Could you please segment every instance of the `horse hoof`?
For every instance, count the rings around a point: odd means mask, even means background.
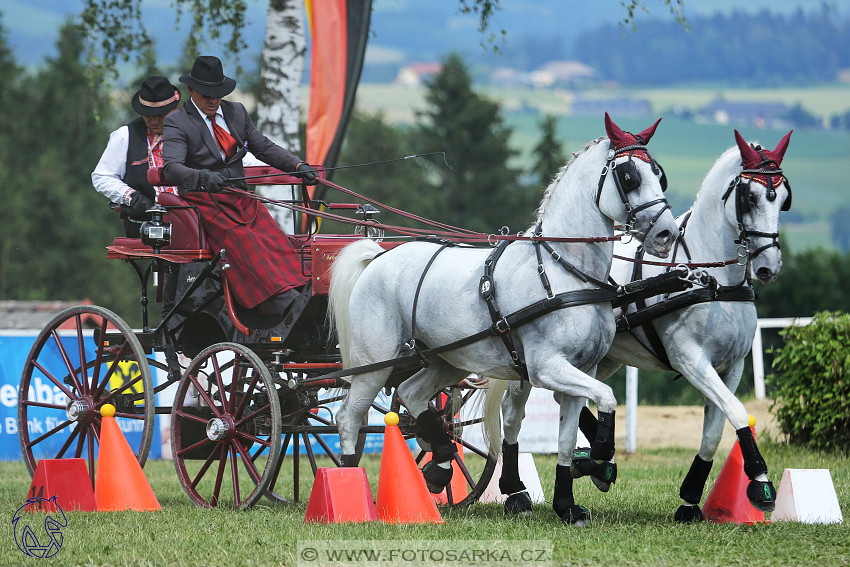
[[[594,485],[602,492],[608,492],[611,484],[615,483],[617,476],[617,467],[616,463],[605,462],[600,465],[596,471],[591,475],[591,479]]]
[[[681,505],[677,510],[674,516],[674,520],[679,523],[689,524],[703,521],[704,519],[702,512],[699,506],[691,506]]]
[[[573,525],[579,527],[584,527],[587,522],[591,520],[591,516],[590,512],[586,507],[578,505],[570,505],[563,510],[559,515],[562,521],[566,525]]]
[[[533,506],[533,504],[529,494],[525,491],[513,494],[512,494],[505,499],[504,510],[506,515],[521,515],[526,516],[531,514]]]
[[[433,494],[440,494],[450,482],[452,477],[452,468],[444,468],[437,465],[434,461],[430,461],[423,467],[422,472],[425,479],[428,490]]]
[[[776,491],[773,485],[770,481],[765,482],[753,480],[748,485],[746,491],[746,495],[753,507],[762,512],[766,512],[773,511],[775,507]]]

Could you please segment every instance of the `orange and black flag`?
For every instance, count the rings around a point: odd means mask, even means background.
[[[331,169],[336,163],[349,118],[354,105],[355,95],[361,72],[369,31],[372,0],[305,0],[311,33],[311,60],[310,97],[306,136],[306,160],[312,164],[321,164]],[[318,195],[314,186],[309,188],[310,198],[322,198],[325,186],[318,186]]]

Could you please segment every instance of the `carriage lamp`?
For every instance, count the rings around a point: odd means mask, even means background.
[[[140,228],[140,236],[143,243],[153,249],[154,253],[158,254],[163,247],[168,245],[171,241],[172,227],[171,223],[163,221],[163,215],[168,211],[163,207],[156,204],[146,211],[151,216],[151,220],[143,222]]]

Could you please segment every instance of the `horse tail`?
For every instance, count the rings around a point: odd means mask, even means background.
[[[329,334],[332,339],[336,335],[339,345],[344,368],[349,368],[350,356],[350,335],[349,304],[352,292],[356,282],[369,264],[383,249],[374,241],[370,239],[362,239],[351,244],[342,249],[331,267],[331,276],[328,295],[328,314]]]
[[[485,394],[483,421],[484,438],[489,447],[489,452],[494,458],[500,455],[502,446],[501,423],[501,404],[508,385],[507,381],[501,380],[491,379]]]

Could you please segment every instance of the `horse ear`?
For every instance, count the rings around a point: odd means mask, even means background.
[[[782,160],[789,144],[791,134],[794,132],[791,130],[781,139],[776,148],[774,152],[778,158],[778,162],[781,163]]]
[[[752,167],[760,161],[760,157],[757,151],[748,144],[736,129],[734,131],[735,139],[741,155],[743,167]]]
[[[641,139],[643,142],[643,144],[648,144],[655,132],[657,127],[661,120],[660,117],[653,125],[636,135],[636,137]]]
[[[627,134],[612,121],[607,111],[605,114],[605,126],[606,132],[614,147],[616,148],[624,145],[628,145],[632,142],[626,138]]]

